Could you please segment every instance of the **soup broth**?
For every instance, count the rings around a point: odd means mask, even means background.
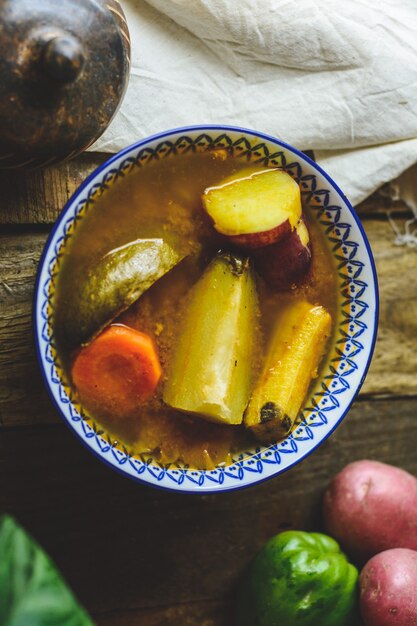
[[[155,395],[133,415],[120,419],[95,411],[93,415],[83,407],[83,415],[108,437],[134,454],[149,456],[163,464],[177,462],[201,469],[209,469],[220,463],[229,463],[234,454],[252,448],[255,441],[244,426],[231,426],[212,423],[170,408],[162,401],[162,391],[189,298],[189,292],[217,251],[225,248],[224,239],[217,234],[202,208],[201,198],[205,189],[244,169],[248,164],[219,151],[171,156],[161,160],[153,160],[144,166],[135,169],[109,187],[95,200],[68,240],[60,264],[55,297],[54,333],[60,362],[71,387],[71,365],[79,347],[64,331],[63,318],[67,306],[77,292],[80,278],[92,264],[109,252],[139,238],[162,238],[185,258],[157,281],[126,311],[117,318],[117,322],[147,333],[155,339],[163,373]],[[334,328],[337,311],[336,271],[331,254],[309,208],[305,207],[312,246],[312,264],[308,279],[298,287],[286,293],[274,291],[258,276],[257,283],[260,312],[257,328],[256,352],[253,358],[253,381],[262,367],[266,344],[276,313],[287,299],[307,299],[310,303],[323,305],[331,313]],[[77,398],[77,390],[71,391]]]

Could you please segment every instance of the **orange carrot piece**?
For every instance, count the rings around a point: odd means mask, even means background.
[[[72,380],[78,392],[81,402],[86,408],[109,416],[120,417],[126,416],[152,396],[156,388],[162,372],[155,345],[151,337],[144,333],[122,325],[115,324],[110,326],[79,352],[72,366]]]

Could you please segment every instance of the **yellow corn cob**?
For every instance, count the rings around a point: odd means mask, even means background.
[[[311,381],[318,375],[318,367],[325,350],[325,346],[331,330],[331,315],[321,306],[315,306],[305,301],[292,301],[284,307],[278,318],[275,330],[266,359],[265,365],[252,396],[245,415],[245,423],[259,441],[266,444],[282,439],[289,433],[300,411]]]

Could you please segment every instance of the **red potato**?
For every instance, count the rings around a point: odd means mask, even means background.
[[[288,173],[278,169],[271,169],[258,171],[253,168],[239,172],[224,180],[221,184],[205,189],[202,199],[204,207],[216,230],[225,237],[233,245],[250,250],[273,244],[283,239],[295,229],[302,212],[300,188]]]
[[[343,547],[348,554],[362,563],[379,552],[392,548],[402,548],[417,549],[417,479],[406,471],[390,465],[370,460],[361,460],[348,465],[333,478],[325,493],[324,500],[324,517],[326,529]]]
[[[364,567],[360,575],[360,610],[366,626],[416,626],[417,622],[417,552],[407,549],[397,548],[382,552],[372,558]]]
[[[269,246],[254,251],[255,266],[259,274],[274,288],[281,291],[289,291],[294,285],[298,285],[306,276],[311,263],[311,250],[309,233],[303,218],[300,219],[296,227],[284,240]]]

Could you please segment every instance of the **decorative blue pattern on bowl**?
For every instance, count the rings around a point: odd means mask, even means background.
[[[354,210],[332,179],[303,153],[272,137],[237,127],[199,126],[168,131],[138,142],[114,156],[90,175],[66,205],[47,242],[40,264],[36,286],[34,319],[37,350],[46,386],[64,420],[88,447],[102,460],[132,478],[167,489],[194,492],[209,492],[232,489],[256,483],[287,470],[307,456],[330,435],[344,417],[363,382],[372,356],[377,331],[378,299],[376,274],[369,244]],[[94,205],[94,200],[119,179],[135,168],[144,166],[153,159],[169,158],[189,152],[199,152],[215,148],[225,148],[236,157],[268,167],[283,167],[299,183],[305,203],[312,208],[337,262],[341,314],[333,349],[312,392],[296,429],[283,442],[267,447],[259,447],[240,453],[229,466],[220,466],[213,470],[195,470],[175,464],[163,467],[151,459],[133,456],[125,449],[113,444],[99,431],[81,416],[80,409],[73,401],[57,357],[52,329],[54,282],[63,248],[77,224]]]

